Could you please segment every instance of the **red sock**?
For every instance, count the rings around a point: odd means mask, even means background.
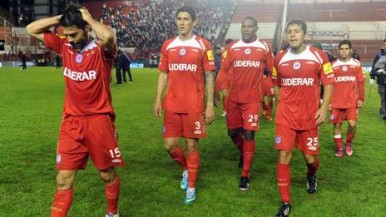
[[[240,152],[241,153],[243,153],[243,149],[244,139],[241,133],[238,133],[236,137],[232,137],[232,140],[233,142],[236,146]]]
[[[334,142],[336,146],[337,149],[341,149],[343,147],[341,135],[340,134],[338,135],[334,135]]]
[[[253,159],[256,146],[255,141],[256,140],[246,140],[245,142],[244,140],[243,155],[243,164],[242,177],[249,177],[250,175],[250,170],[252,166]]]
[[[314,162],[315,163],[309,164],[307,163],[308,170],[307,172],[307,176],[311,176],[315,175],[315,174],[317,171],[319,167],[319,159],[316,158]]]
[[[291,180],[290,167],[288,164],[284,164],[278,163],[277,166],[277,182],[279,189],[280,194],[281,196],[282,202],[289,203],[290,201],[290,190]]]
[[[59,190],[57,189],[55,194],[53,203],[51,207],[51,217],[66,217],[71,205],[73,198],[73,188],[66,190]]]
[[[119,176],[116,176],[116,178],[114,182],[105,186],[105,194],[107,202],[108,207],[107,209],[107,213],[111,213],[116,214],[118,213],[118,203],[120,191],[120,180]]]
[[[184,150],[179,146],[178,146],[174,149],[169,151],[168,153],[172,159],[176,162],[185,170],[187,169],[186,160],[184,154]]]
[[[346,139],[346,144],[351,144],[355,136],[355,132],[347,132]]]
[[[187,164],[188,176],[188,186],[189,188],[193,188],[196,186],[196,182],[198,174],[200,159],[200,154],[198,150],[195,151],[190,153],[187,153],[186,160]]]

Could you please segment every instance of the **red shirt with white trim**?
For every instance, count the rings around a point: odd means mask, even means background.
[[[308,130],[316,128],[316,121],[315,116],[320,104],[320,84],[324,85],[333,84],[334,80],[334,76],[332,68],[327,56],[323,51],[309,46],[307,46],[305,50],[298,54],[292,53],[290,49],[280,52],[275,59],[275,67],[272,76],[272,80],[276,86],[280,87],[280,98],[277,109],[276,116],[276,124],[286,126],[296,130]]]
[[[176,113],[199,113],[204,111],[204,96],[205,92],[204,81],[204,72],[214,71],[215,67],[213,52],[210,43],[205,39],[194,35],[191,39],[183,41],[176,37],[166,40],[161,49],[161,58],[159,68],[160,71],[168,74],[167,92],[163,102],[163,108],[168,111]]]
[[[65,91],[64,110],[63,111],[64,115],[75,115],[106,114],[110,114],[114,115],[110,90],[109,86],[111,74],[111,69],[116,53],[116,49],[106,53],[96,39],[89,43],[86,47],[81,50],[75,50],[67,40],[67,39],[51,32],[46,32],[44,35],[44,43],[47,48],[51,49],[60,54],[63,62],[64,75],[66,88]]]
[[[262,79],[264,68],[271,72],[273,68],[273,55],[270,49],[266,43],[258,39],[255,41],[250,43],[246,43],[241,40],[235,41],[228,45],[228,46],[222,57],[223,58],[222,62],[221,69],[229,73],[232,77],[230,87],[230,92],[228,100],[238,103],[252,103],[261,102],[262,98]]]

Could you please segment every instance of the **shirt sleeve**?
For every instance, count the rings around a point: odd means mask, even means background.
[[[47,32],[45,33],[44,34],[44,43],[46,47],[50,49],[55,51],[57,53],[61,54],[63,46],[66,40],[67,39],[51,32]]]
[[[271,53],[271,49],[268,49],[268,50],[266,54],[265,62],[266,70],[270,71],[269,72],[269,77],[272,78],[272,76],[274,65],[274,57],[272,51]]]
[[[363,69],[361,64],[358,69],[357,75],[358,95],[358,99],[362,101],[364,101],[365,97],[365,86],[366,74]]]
[[[161,51],[159,67],[158,67],[161,72],[169,73],[167,72],[169,72],[168,67],[168,54],[166,48],[167,47],[166,43],[164,43],[161,49]]]
[[[327,54],[323,53],[325,52],[320,52],[322,53],[319,53],[322,61],[320,69],[320,76],[322,85],[325,86],[331,84],[333,84],[335,80],[333,79],[335,79],[333,71],[333,69],[330,62],[329,62]]]
[[[222,70],[224,70],[224,72],[229,73],[231,66],[230,48],[230,47],[231,46],[227,46],[225,50],[222,54],[221,67]]]
[[[203,59],[203,64],[204,70],[205,72],[210,71],[214,71],[215,69],[215,61],[213,51],[209,42],[207,41],[205,41],[205,49]]]
[[[274,60],[272,68],[272,83],[276,86],[280,87],[280,76],[277,69],[278,68],[278,64],[280,60],[278,56],[274,59]]]

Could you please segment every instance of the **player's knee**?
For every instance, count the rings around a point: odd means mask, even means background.
[[[244,139],[247,140],[254,140],[255,136],[255,131],[246,130],[244,134]]]
[[[57,184],[57,188],[61,190],[65,190],[70,189],[73,185],[73,184],[75,177],[75,172],[66,172],[60,171],[57,173],[56,180]]]
[[[101,179],[106,183],[110,183],[114,181],[116,177],[117,174],[116,173],[114,168],[113,167],[105,170],[100,170],[99,173]]]
[[[348,127],[350,131],[351,131],[355,130],[356,124],[356,122],[354,121],[349,121],[348,123]]]
[[[229,137],[234,138],[236,138],[241,132],[242,134],[242,130],[238,128],[239,129],[228,129],[228,133]]]
[[[291,151],[281,150],[279,152],[279,163],[284,164],[289,164],[291,159],[292,153]]]
[[[169,152],[175,149],[177,145],[169,143],[164,143],[164,149]]]

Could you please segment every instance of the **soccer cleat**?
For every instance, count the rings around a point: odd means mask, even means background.
[[[239,168],[243,168],[243,155],[241,154],[239,159],[238,166]]]
[[[183,170],[181,183],[180,186],[182,190],[186,190],[188,185],[188,172],[187,170]]]
[[[335,156],[339,158],[342,158],[343,156],[343,148],[337,148],[336,151]]]
[[[353,151],[352,146],[351,144],[346,144],[345,151],[347,156],[352,156],[353,155]],[[343,150],[342,151],[343,153]]]
[[[272,121],[273,120],[271,115],[267,115],[266,119],[268,120],[266,121]]]
[[[285,217],[289,216],[290,212],[292,208],[292,205],[289,203],[282,203],[278,210],[276,214],[276,217]]]
[[[228,113],[224,111],[221,115],[221,117],[225,117],[227,114]]]
[[[106,214],[106,217],[119,217],[119,212],[116,214],[110,213]]]
[[[186,195],[184,199],[184,203],[185,205],[189,205],[193,203],[196,199],[196,197],[195,188],[187,188],[186,193]]]
[[[241,191],[245,191],[249,189],[249,184],[250,186],[249,182],[249,178],[245,177],[241,177],[240,180],[240,184],[239,186]]]
[[[312,175],[314,176],[307,176],[307,184],[306,189],[309,194],[313,194],[317,192],[317,179],[316,175]]]

